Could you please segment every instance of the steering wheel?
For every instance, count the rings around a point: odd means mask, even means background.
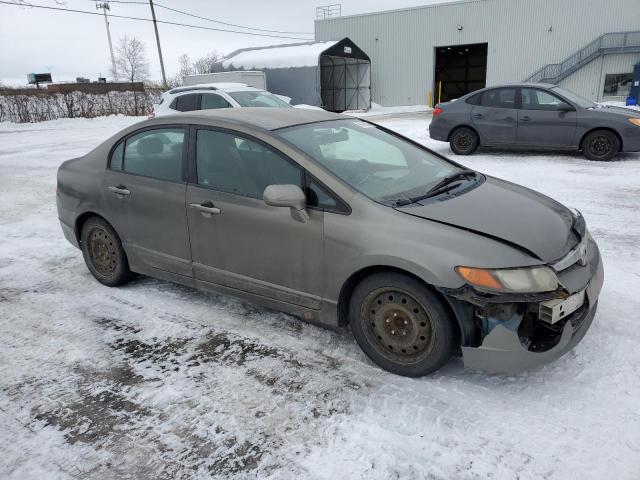
[[[356,163],[361,170],[363,166],[369,171],[362,172],[354,169],[353,174],[354,177],[360,177],[359,179],[354,178],[354,182],[355,186],[359,186],[366,182],[375,172],[372,167],[371,163],[365,159],[359,159]]]

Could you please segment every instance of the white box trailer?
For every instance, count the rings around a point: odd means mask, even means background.
[[[192,86],[200,84],[220,82],[237,83],[242,83],[259,89],[266,90],[266,80],[265,73],[261,71],[230,71],[226,72],[212,73],[185,76],[182,83],[186,86]]]

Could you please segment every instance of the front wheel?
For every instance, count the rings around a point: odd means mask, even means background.
[[[402,376],[415,377],[426,375],[437,370],[447,362],[453,351],[456,336],[452,318],[440,299],[420,282],[408,276],[392,272],[377,274],[367,277],[356,287],[351,298],[349,309],[349,321],[352,332],[359,345],[368,357],[383,369]]]
[[[606,130],[597,130],[588,134],[583,141],[581,147],[586,158],[590,160],[599,161],[606,161],[610,160],[617,155],[620,149],[620,142],[618,138],[613,132]]]
[[[86,265],[94,277],[100,282],[108,286],[118,286],[128,282],[134,276],[130,270],[126,256],[119,237],[110,224],[98,216],[87,219],[82,227],[81,234],[81,247]]]
[[[457,155],[469,155],[475,152],[478,147],[480,142],[477,133],[469,127],[460,127],[453,131],[450,137],[450,149]]]

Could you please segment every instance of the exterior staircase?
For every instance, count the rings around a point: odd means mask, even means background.
[[[603,34],[559,63],[553,64],[547,64],[524,80],[526,82],[539,82],[556,84],[600,56],[608,54],[633,53],[640,52],[640,31],[630,31],[628,32],[613,32]]]

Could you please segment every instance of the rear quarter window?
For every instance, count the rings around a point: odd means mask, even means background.
[[[124,143],[122,140],[113,150],[110,159],[109,165],[111,169],[116,170],[122,170],[123,164],[123,157]]]
[[[480,93],[472,96],[467,99],[466,98],[466,103],[473,105],[479,105],[481,101],[482,95],[482,93]]]
[[[176,98],[172,103],[171,108],[179,111],[184,112],[199,110],[200,108],[199,102],[200,94],[188,94],[186,95],[182,95]]]

